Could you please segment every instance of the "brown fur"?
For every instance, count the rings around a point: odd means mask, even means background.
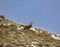
[[[26,29],[30,29],[32,27],[32,23],[30,23],[30,24],[25,26],[24,31]]]

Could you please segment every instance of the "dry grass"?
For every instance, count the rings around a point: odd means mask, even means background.
[[[28,29],[25,30],[17,30],[17,27],[24,26],[24,25],[18,24],[10,21],[12,21],[4,20],[3,22],[2,21],[0,21],[0,24],[2,24],[2,25],[0,25],[0,45],[2,45],[3,44],[3,47],[21,47],[22,46],[22,47],[34,47],[32,45],[35,45],[36,47],[43,47],[44,45],[46,47],[60,46],[60,40],[55,40],[55,39],[51,38],[51,36],[49,35],[48,31],[45,31],[40,29],[40,30],[36,28],[36,30],[38,31],[38,34],[36,32]],[[38,42],[35,44],[32,43],[32,42]],[[11,25],[8,25],[9,24],[9,22],[11,23]],[[40,33],[41,30],[43,33]],[[4,25],[4,24],[7,24],[7,25]],[[1,22],[2,22],[2,23]]]

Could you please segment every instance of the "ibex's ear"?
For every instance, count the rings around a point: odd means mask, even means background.
[[[30,24],[33,24],[33,22],[30,22]]]

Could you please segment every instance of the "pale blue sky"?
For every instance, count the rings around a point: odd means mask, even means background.
[[[32,21],[33,22],[33,26],[40,27],[45,29],[51,32],[55,32],[60,34],[60,20],[59,22],[60,18],[60,0],[0,0],[0,15],[5,15],[5,17],[13,21],[20,23],[27,24],[31,22]]]

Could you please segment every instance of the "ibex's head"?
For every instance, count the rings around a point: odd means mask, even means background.
[[[31,29],[33,22],[29,22],[31,23],[27,26],[30,26]]]

